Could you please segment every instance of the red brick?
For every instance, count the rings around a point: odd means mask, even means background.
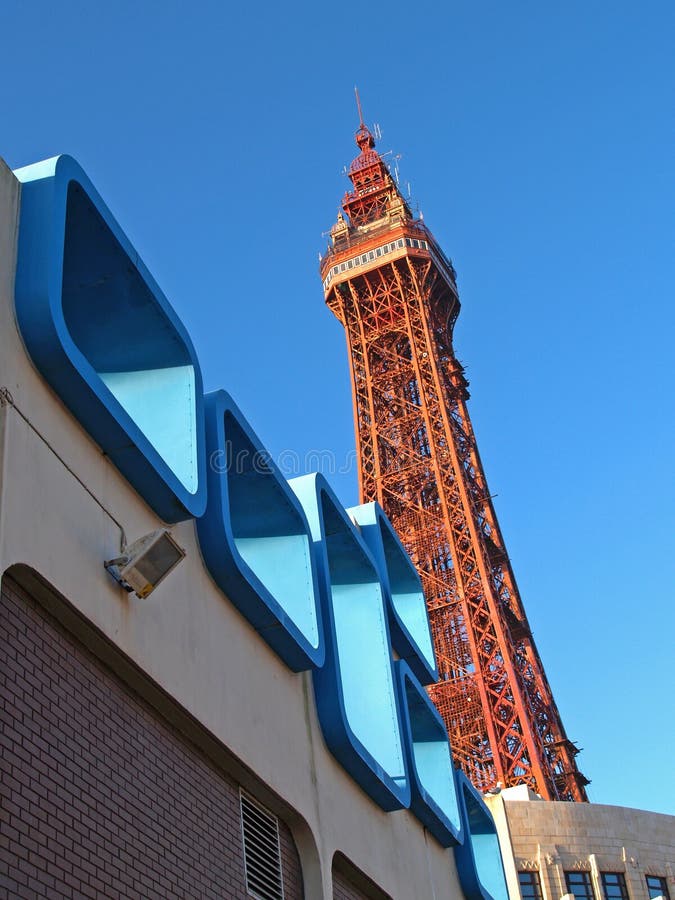
[[[0,818],[3,876],[0,880],[0,898],[25,896],[151,898],[239,898],[246,897],[240,827],[238,784],[217,768],[44,611],[40,605],[9,578],[3,578],[0,603],[0,807],[10,814]],[[290,829],[279,823],[285,898],[295,900],[302,898],[302,872]]]

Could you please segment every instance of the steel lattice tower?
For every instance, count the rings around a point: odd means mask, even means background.
[[[348,170],[353,189],[345,197],[320,268],[327,305],[345,327],[351,369],[361,502],[378,500],[389,516],[421,575],[429,611],[441,680],[428,689],[447,726],[456,761],[480,790],[525,783],[547,799],[586,800],[586,779],[575,766],[577,749],[566,736],[531,633],[494,511],[467,409],[468,383],[452,347],[453,327],[460,309],[454,268],[420,218],[415,218],[375,146],[374,138],[362,119],[355,138],[360,151]]]

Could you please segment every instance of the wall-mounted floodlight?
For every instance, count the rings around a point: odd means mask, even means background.
[[[126,591],[135,593],[140,598],[146,598],[170,572],[178,565],[185,556],[185,551],[175,542],[168,529],[162,528],[144,536],[125,548],[121,556],[104,563],[105,568]]]

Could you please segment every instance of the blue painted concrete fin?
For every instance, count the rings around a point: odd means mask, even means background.
[[[165,522],[175,522],[203,514],[206,498],[202,382],[198,359],[186,330],[87,176],[71,157],[62,156],[15,171],[22,185],[15,297],[18,323],[28,351],[39,371],[137,491]]]
[[[481,796],[461,771],[455,771],[456,783],[465,826],[465,839],[463,844],[455,848],[455,859],[462,889],[467,900],[508,900],[508,892],[496,828],[492,815]]]
[[[432,684],[438,680],[438,676],[428,615],[422,585],[418,574],[391,523],[378,503],[370,503],[348,509],[348,513],[358,524],[363,537],[380,568],[387,604],[393,647],[401,658],[406,660],[417,677],[423,684]]]
[[[205,399],[208,460],[208,504],[206,514],[197,523],[198,536],[206,566],[219,587],[239,609],[261,635],[295,672],[322,665],[325,654],[319,596],[319,583],[309,526],[301,505],[262,443],[230,396],[223,390],[206,395]]]
[[[448,847],[464,841],[464,830],[453,770],[453,762],[445,726],[438,712],[423,687],[410,668],[404,661],[397,661],[396,666],[398,683],[402,701],[405,741],[411,784],[411,809],[419,819],[442,845]]]
[[[410,801],[410,788],[404,749],[398,695],[394,682],[389,632],[379,571],[371,554],[326,481],[318,474],[291,480],[290,484],[306,510],[319,563],[323,615],[326,632],[326,661],[323,669],[314,672],[315,694],[323,733],[330,750],[363,789],[386,811],[406,807]]]

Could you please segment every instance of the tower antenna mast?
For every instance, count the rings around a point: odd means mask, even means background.
[[[364,127],[364,123],[361,104],[358,89],[356,85],[354,88],[359,119],[359,125],[362,129]]]

